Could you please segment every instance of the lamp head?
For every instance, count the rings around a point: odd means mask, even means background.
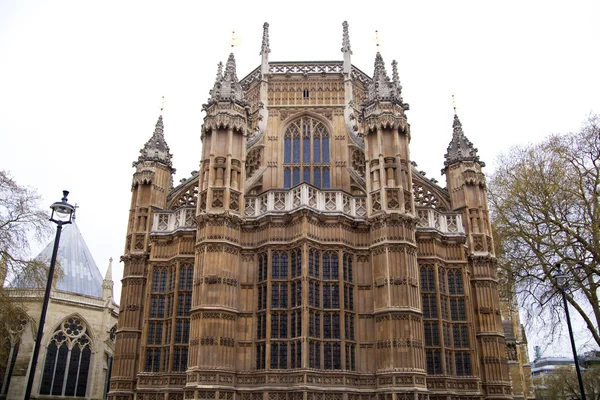
[[[53,203],[50,207],[52,210],[52,212],[50,220],[56,223],[61,224],[66,224],[71,223],[72,217],[75,210],[75,207],[71,205],[67,202],[67,197],[69,193],[67,190],[64,190],[62,199],[58,202]]]
[[[568,279],[568,275],[562,272],[561,265],[560,263],[556,263],[556,274],[553,276],[556,282],[557,287],[562,290],[566,289]]]

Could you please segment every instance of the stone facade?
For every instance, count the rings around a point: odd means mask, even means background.
[[[411,134],[395,61],[389,78],[381,54],[376,53],[374,74],[371,78],[352,65],[347,23],[343,31],[343,62],[270,62],[268,24],[264,24],[261,65],[239,81],[233,54],[219,70],[205,110],[200,168],[174,188],[172,158],[165,141],[162,116],[136,162],[125,251],[123,287],[110,396],[112,400],[176,400],[191,399],[254,400],[395,400],[513,398],[501,312],[496,265],[481,161],[463,132],[457,116],[444,167],[448,187],[442,188],[416,171],[408,151]]]

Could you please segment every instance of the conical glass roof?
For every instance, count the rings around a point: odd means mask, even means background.
[[[62,270],[62,276],[57,280],[55,288],[58,290],[102,298],[102,286],[103,278],[86,244],[82,235],[75,222],[72,223],[63,227],[59,247],[57,258],[59,264]],[[49,264],[51,259],[54,243],[53,239],[39,254],[36,258]],[[10,286],[16,288],[33,288],[32,283],[28,279],[17,277]]]

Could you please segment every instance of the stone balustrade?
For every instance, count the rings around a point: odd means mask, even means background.
[[[430,208],[416,208],[417,218],[417,229],[434,229],[446,234],[459,234],[463,235],[464,231],[461,214],[457,212],[452,212],[440,211]]]
[[[155,212],[153,217],[152,233],[169,233],[178,230],[192,230],[196,228],[195,215],[196,211],[195,207],[184,207],[177,210]]]
[[[245,199],[244,216],[250,219],[258,218],[268,214],[284,214],[302,208],[309,208],[324,214],[343,214],[352,218],[365,219],[367,214],[366,196],[352,196],[344,192],[336,190],[320,190],[306,184],[302,184],[291,189],[285,190],[271,190],[259,195],[246,195]]]
[[[245,195],[244,215],[245,219],[254,220],[267,215],[282,215],[302,208],[311,209],[325,215],[344,215],[355,220],[367,220],[367,196],[354,196],[342,191],[325,189],[321,190],[307,184],[302,184],[290,189],[273,189],[258,195]],[[431,208],[417,207],[417,229],[434,229],[445,234],[464,234],[461,213],[441,211]],[[178,210],[155,212],[152,227],[152,234],[168,233],[178,230],[195,230],[195,209],[191,207],[184,207]]]

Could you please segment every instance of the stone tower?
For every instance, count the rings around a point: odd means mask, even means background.
[[[136,169],[133,177],[131,202],[124,255],[120,258],[124,262],[120,313],[116,335],[115,354],[112,375],[112,387],[114,395],[121,399],[133,399],[140,363],[143,329],[145,324],[144,311],[148,307],[146,290],[148,278],[150,251],[150,230],[155,209],[165,209],[168,190],[172,189],[172,174],[176,171],[172,166],[172,156],[164,137],[163,118],[160,114],[153,134],[141,150],[137,161],[132,164]]]
[[[477,150],[464,134],[461,123],[455,110],[452,139],[448,147],[443,172],[446,176],[447,186],[452,209],[461,212],[467,238],[470,283],[472,290],[473,309],[478,351],[480,355],[479,367],[482,380],[484,393],[487,398],[510,398],[512,394],[510,377],[508,371],[506,342],[502,325],[497,271],[486,191],[486,180],[481,168],[486,165],[479,158]]]

